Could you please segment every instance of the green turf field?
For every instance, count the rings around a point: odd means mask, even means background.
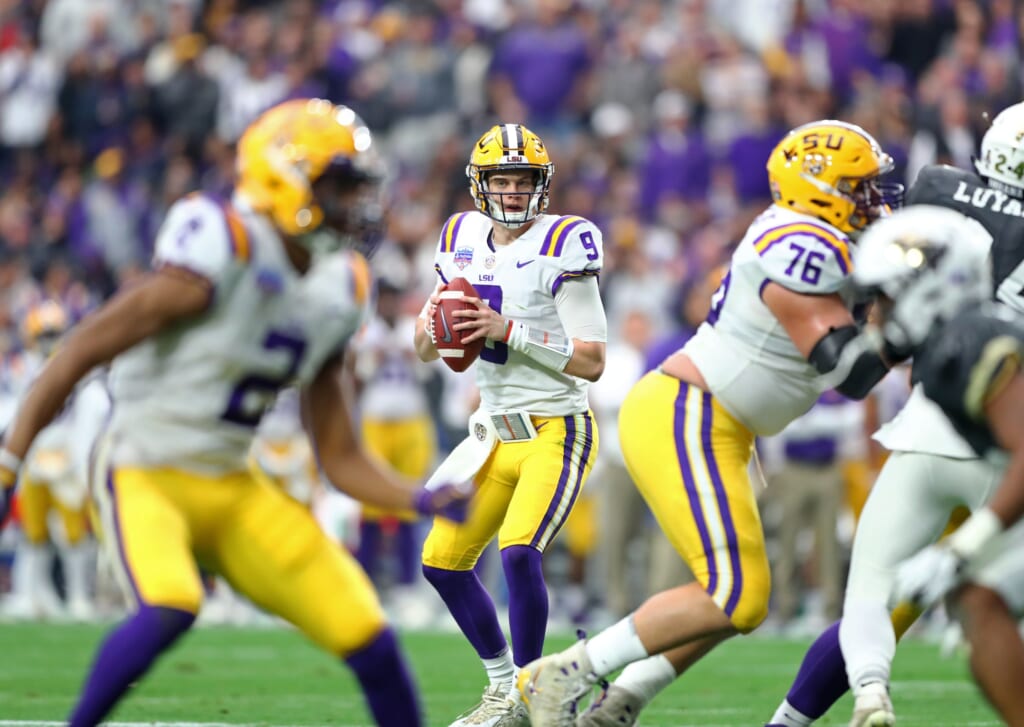
[[[199,629],[189,635],[122,704],[112,720],[123,723],[189,723],[193,727],[206,723],[249,725],[311,725],[362,726],[370,724],[355,683],[347,672],[289,630]],[[760,726],[770,716],[794,672],[807,642],[754,637],[727,642],[645,711],[642,725],[683,727]],[[40,625],[0,625],[0,727],[55,723],[67,714],[103,628],[93,627]],[[912,642],[902,646],[897,657],[892,691],[901,727],[999,725],[968,679],[964,659],[941,660],[934,645]],[[475,657],[460,637],[448,634],[404,634],[402,641],[411,659],[431,726],[447,725],[455,715],[475,702],[483,686],[483,674]],[[849,717],[850,703],[847,697],[820,724],[845,725]],[[569,641],[551,639],[548,650]]]

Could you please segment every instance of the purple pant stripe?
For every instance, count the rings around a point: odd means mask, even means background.
[[[125,548],[124,535],[121,529],[120,518],[118,510],[113,471],[108,468],[106,482],[107,488],[110,498],[110,504],[113,523],[115,530],[114,536],[123,569],[139,605],[144,603],[139,589],[131,569]]]
[[[738,542],[728,500],[714,453],[711,436],[712,416],[711,393],[704,392],[702,399],[703,416],[702,427],[702,445],[709,472],[714,488],[719,510],[725,531],[733,573],[732,588],[724,609],[727,616],[732,616],[742,592],[743,578]]]
[[[680,381],[678,394],[675,402],[674,433],[677,456],[692,514],[697,527],[708,564],[708,583],[705,591],[713,595],[717,586],[718,576],[714,552],[699,498],[688,456],[685,435],[686,401],[689,385]]]
[[[569,505],[544,545],[545,546],[552,541],[566,521],[571,513],[582,487],[585,469],[585,466],[589,458],[592,447],[592,420],[588,412],[584,416],[585,425],[584,434],[585,438],[583,451],[577,466],[577,472]]]
[[[553,519],[563,495],[568,479],[572,461],[572,454],[576,436],[575,418],[571,416],[564,417],[566,429],[566,434],[563,447],[563,464],[559,479],[553,496],[538,528],[530,543],[532,547],[538,548],[544,533]]]

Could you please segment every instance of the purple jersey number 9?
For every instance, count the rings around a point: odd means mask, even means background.
[[[307,345],[305,340],[294,334],[271,330],[262,343],[265,351],[283,351],[288,357],[288,362],[284,371],[279,375],[252,374],[242,378],[232,391],[226,408],[221,418],[227,421],[246,426],[255,427],[279,390],[298,372],[299,366]]]

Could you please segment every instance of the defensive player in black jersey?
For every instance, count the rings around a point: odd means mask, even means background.
[[[832,625],[812,644],[788,693],[769,723],[781,727],[805,727],[823,715],[851,685],[856,695],[852,726],[888,726],[896,721],[888,695],[888,676],[896,641],[921,612],[903,605],[890,616],[887,601],[899,561],[937,538],[955,505],[977,507],[997,484],[1003,470],[1000,466],[979,458],[942,415],[918,390],[905,408],[876,438],[893,452],[877,480],[857,529],[842,621]],[[999,300],[1024,312],[1024,185],[1024,142],[1017,137],[1024,128],[1024,103],[1002,111],[984,137],[976,174],[947,166],[925,167],[908,193],[907,205],[931,204],[959,211],[979,223],[992,236],[991,271]],[[945,508],[935,503],[934,492],[945,493]],[[918,500],[929,499],[935,506],[925,511]],[[914,513],[913,524],[906,526],[907,513]]]
[[[987,301],[983,285],[989,268],[983,255],[970,247],[970,239],[940,229],[938,220],[910,225],[880,225],[862,254],[899,250],[907,264],[883,266],[863,272],[861,277],[882,290],[893,302],[883,311],[883,319],[916,318],[915,328],[928,334],[909,341],[915,353],[913,376],[978,456],[1001,461],[1001,477],[990,500],[974,512],[947,540],[924,548],[899,566],[892,599],[925,607],[950,593],[949,602],[971,645],[971,670],[989,701],[1009,726],[1024,726],[1024,699],[1019,690],[1024,681],[1024,647],[1014,614],[1024,612],[1024,523],[1018,523],[1024,510],[1024,318],[1007,306]],[[949,320],[929,304],[929,289],[940,295],[945,309],[960,304],[961,310]]]

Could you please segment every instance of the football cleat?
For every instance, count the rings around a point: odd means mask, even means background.
[[[640,697],[625,689],[612,684],[604,690],[600,696],[590,707],[586,712],[579,716],[576,722],[576,727],[628,727],[636,724],[640,712],[642,708],[642,701]]]
[[[535,727],[574,727],[576,720],[579,700],[589,693],[599,678],[594,672],[585,648],[586,641],[581,640],[565,651],[533,661],[520,671],[517,681],[517,687],[524,702],[527,706],[531,723]]]
[[[519,706],[507,698],[508,687],[503,685],[490,685],[484,690],[481,701],[477,705],[462,714],[449,727],[496,727],[500,725],[516,725],[519,723],[502,720],[508,717],[513,707]],[[529,725],[528,720],[522,724]]]
[[[854,712],[848,727],[894,727],[896,720],[886,685],[879,682],[874,682],[865,685],[859,689],[855,699]]]

